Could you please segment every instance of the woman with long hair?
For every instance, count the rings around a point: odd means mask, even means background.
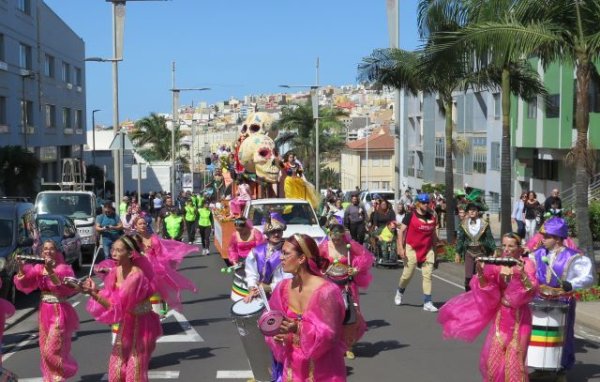
[[[281,281],[276,287],[269,301],[271,309],[283,312],[285,317],[280,328],[280,334],[266,338],[276,360],[283,363],[283,381],[304,381],[308,380],[338,382],[346,380],[346,371],[344,363],[344,354],[346,347],[343,338],[343,324],[345,309],[341,291],[337,286],[322,277],[322,270],[326,268],[328,262],[320,256],[318,246],[310,236],[302,234],[295,234],[286,240],[282,248],[281,256],[283,271],[293,274],[293,278]]]
[[[41,370],[44,381],[65,381],[76,374],[78,367],[77,363],[70,352],[73,333],[79,328],[79,318],[73,307],[66,299],[76,292],[63,283],[64,277],[74,277],[74,273],[70,265],[66,264],[62,255],[57,248],[57,244],[52,240],[46,240],[42,247],[42,255],[45,264],[26,264],[19,261],[19,270],[13,279],[17,289],[28,294],[38,289],[42,292],[39,310],[39,346],[41,358]]]
[[[339,224],[334,224],[329,227],[329,236],[319,244],[320,255],[330,263],[324,272],[325,276],[337,285],[342,292],[349,293],[351,297],[351,302],[357,304],[356,320],[351,323],[346,323],[343,328],[343,336],[347,348],[346,357],[350,359],[355,359],[352,347],[366,332],[367,327],[360,310],[359,297],[359,288],[366,289],[372,280],[371,269],[374,258],[373,254],[351,238],[350,234],[346,232],[344,226]],[[343,275],[341,271],[346,271]]]
[[[538,283],[535,273],[535,266],[531,260],[522,256],[521,238],[517,235],[510,232],[502,237],[503,257],[515,259],[514,265],[486,264],[481,261],[476,262],[477,276],[470,281],[471,291],[463,293],[449,300],[439,311],[438,322],[442,325],[444,337],[471,342],[491,323],[480,357],[479,366],[484,381],[503,382],[520,382],[528,380],[528,370],[525,362],[532,328],[532,316],[529,304],[537,293]]]
[[[152,280],[154,276],[152,268],[148,261],[140,254],[140,250],[134,238],[130,236],[122,236],[112,245],[111,256],[116,262],[116,266],[111,269],[104,281],[104,289],[99,290],[93,280],[89,278],[84,284],[83,291],[93,297],[88,300],[87,311],[98,321],[108,324],[119,323],[119,329],[109,360],[109,382],[148,382],[148,370],[150,359],[158,338],[162,333],[159,317],[152,311],[149,299],[153,293]]]
[[[266,241],[262,233],[253,227],[249,221],[244,217],[239,217],[234,220],[235,231],[232,233],[228,248],[228,258],[232,265],[236,265],[240,262],[243,262],[253,248]]]

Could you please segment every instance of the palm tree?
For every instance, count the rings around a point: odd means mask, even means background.
[[[309,102],[307,103],[284,108],[280,119],[274,123],[272,129],[279,131],[279,136],[275,140],[277,147],[280,148],[287,143],[295,152],[298,159],[302,161],[307,179],[314,179],[315,165],[315,160],[314,156],[315,150],[315,122],[313,118],[312,106]],[[347,115],[347,113],[338,109],[324,108],[319,108],[319,121],[320,125],[319,140],[319,152],[332,158],[339,158],[341,150],[344,146],[344,137],[342,136],[343,124],[338,118]],[[323,167],[322,161],[320,166]]]
[[[577,134],[575,145],[572,152],[576,159],[575,180],[576,214],[579,245],[586,253],[592,253],[593,245],[589,221],[589,208],[588,199],[589,177],[585,158],[588,150],[589,108],[589,89],[593,78],[598,78],[598,71],[594,63],[600,55],[600,33],[598,29],[600,22],[600,3],[596,0],[520,0],[511,7],[508,14],[493,21],[484,22],[468,26],[465,31],[465,36],[471,36],[468,41],[478,50],[508,51],[515,55],[527,56],[533,53],[538,56],[545,69],[553,62],[567,63],[575,65],[576,85],[576,104],[575,119]]]
[[[470,76],[472,65],[461,52],[444,51],[443,59],[435,49],[437,41],[432,38],[438,32],[459,30],[464,22],[464,10],[461,3],[448,0],[420,0],[417,19],[421,38],[425,40],[424,49],[414,52],[397,49],[377,49],[368,57],[364,58],[358,69],[360,81],[374,82],[400,89],[403,88],[415,95],[420,91],[431,94],[438,93],[441,109],[445,117],[445,195],[448,211],[453,211],[455,207],[454,194],[454,176],[452,160],[453,148],[452,92],[456,90],[463,90],[472,85],[471,81],[478,81],[477,86],[484,86],[488,84],[484,77]],[[447,239],[453,238],[455,229],[453,214],[446,214]]]
[[[171,158],[171,131],[166,127],[166,118],[155,113],[151,113],[150,115],[135,122],[135,129],[129,134],[132,141],[136,146],[142,148],[137,152],[148,161],[164,161]],[[182,135],[178,127],[176,128],[175,135],[175,141],[178,143]]]
[[[512,173],[510,116],[511,112],[511,94],[520,97],[526,101],[534,100],[537,95],[546,96],[546,91],[537,72],[533,69],[528,61],[522,58],[522,53],[500,49],[492,49],[475,41],[480,36],[472,33],[469,26],[479,23],[484,23],[508,17],[516,0],[470,0],[465,3],[464,13],[465,27],[452,32],[442,32],[434,36],[437,42],[440,57],[432,53],[433,59],[443,59],[445,52],[459,50],[470,57],[481,70],[474,75],[482,75],[489,79],[500,88],[502,109],[501,174],[501,235],[511,231],[511,216],[512,206],[511,193]]]

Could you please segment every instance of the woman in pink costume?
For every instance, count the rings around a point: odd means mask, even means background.
[[[147,258],[152,265],[154,273],[153,285],[155,290],[163,300],[167,302],[170,307],[178,311],[182,310],[181,297],[181,291],[186,289],[197,293],[197,288],[193,282],[181,274],[177,270],[185,256],[198,251],[197,247],[173,240],[160,239],[157,234],[151,234],[148,229],[147,222],[142,218],[138,218],[135,222],[136,238],[141,249],[142,254]]]
[[[123,236],[113,244],[111,255],[116,262],[117,266],[112,268],[105,279],[103,290],[99,291],[92,279],[88,279],[83,286],[84,292],[89,294],[92,298],[88,300],[87,310],[96,320],[108,324],[119,323],[119,330],[109,360],[109,382],[148,382],[148,372],[149,362],[157,340],[162,333],[159,317],[151,309],[149,299],[153,292],[152,284],[153,272],[149,262],[141,255],[135,239],[129,236]]]
[[[372,279],[371,269],[374,258],[373,254],[368,251],[356,241],[352,240],[350,235],[345,232],[344,226],[338,224],[334,224],[329,227],[329,239],[323,240],[319,245],[320,256],[329,261],[330,265],[325,272],[325,276],[340,287],[340,290],[346,290],[350,292],[354,303],[359,304],[359,288],[367,289]],[[357,319],[355,323],[344,325],[344,339],[347,348],[346,357],[352,359],[355,357],[351,347],[363,336],[366,331],[367,327],[358,304],[357,315]],[[340,269],[347,270],[346,275],[340,275],[336,273],[337,264],[341,264]],[[351,263],[348,264],[349,259]]]
[[[228,260],[234,265],[235,265],[244,260],[252,249],[266,241],[262,233],[253,227],[247,219],[243,217],[239,217],[234,220],[235,231],[232,233],[228,248]]]
[[[251,200],[250,190],[250,186],[245,183],[240,183],[237,188],[237,196],[230,201],[230,211],[232,216],[241,216],[243,210],[247,202]]]
[[[317,244],[309,235],[297,234],[287,239],[282,248],[282,266],[284,271],[294,275],[292,279],[286,279],[277,285],[269,301],[271,309],[283,312],[286,316],[280,328],[280,334],[266,338],[276,360],[283,363],[282,381],[322,381],[335,382],[346,381],[346,371],[344,361],[345,344],[343,338],[343,323],[345,310],[341,292],[338,287],[321,276],[321,270],[326,266],[326,260],[320,257]]]
[[[55,241],[48,240],[43,243],[42,254],[46,264],[29,264],[19,263],[19,270],[13,281],[17,289],[27,294],[39,289],[41,293],[41,300],[39,310],[39,345],[41,357],[41,370],[44,381],[65,381],[76,374],[78,367],[77,363],[70,353],[72,334],[79,328],[79,320],[77,314],[71,304],[67,301],[68,297],[74,294],[74,290],[63,283],[64,277],[73,277],[74,273],[71,267],[64,262],[63,256],[59,253]]]
[[[471,342],[479,335],[490,322],[492,324],[485,341],[480,357],[480,371],[485,382],[521,382],[529,380],[526,362],[527,349],[529,344],[532,318],[529,305],[536,293],[538,284],[535,274],[535,265],[527,258],[521,258],[521,240],[519,236],[509,233],[502,238],[503,256],[516,258],[518,262],[516,266],[494,265],[477,262],[477,276],[470,281],[471,291],[463,293],[449,300],[439,311],[438,322],[442,325],[444,338],[454,338]]]
[[[13,304],[8,301],[4,299],[0,298],[0,367],[2,364],[2,358],[1,349],[2,341],[4,330],[6,319],[11,317],[15,312],[15,308]],[[0,288],[2,287],[2,283],[0,278]]]

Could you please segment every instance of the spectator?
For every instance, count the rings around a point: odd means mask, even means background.
[[[163,206],[163,200],[160,193],[157,193],[152,200],[153,209],[152,210],[152,214],[154,219],[156,220],[159,216],[161,210]]]
[[[129,206],[129,202],[130,200],[128,196],[123,196],[122,199],[121,203],[119,205],[119,213],[121,216],[125,215]]]
[[[352,239],[358,242],[362,245],[364,241],[365,230],[366,216],[364,206],[360,202],[357,194],[353,194],[351,198],[351,203],[346,209],[344,215],[344,225],[350,232]]]
[[[527,194],[527,199],[524,204],[524,216],[526,232],[526,242],[535,235],[537,226],[540,222],[540,204],[534,191],[529,191]]]
[[[374,210],[370,218],[371,228],[378,233],[382,229],[391,221],[395,221],[396,217],[395,214],[390,206],[388,200],[382,199],[377,210]]]
[[[401,224],[402,221],[407,212],[405,207],[404,204],[400,203],[399,203],[397,208],[396,217],[396,221],[398,225]]]
[[[95,228],[101,237],[101,243],[103,250],[104,256],[106,259],[110,258],[110,250],[114,241],[118,239],[122,232],[123,227],[119,215],[117,215],[111,202],[106,202],[103,206],[103,213],[97,216],[96,221]]]
[[[411,193],[412,192],[408,189],[406,189],[404,194],[401,198],[400,200],[400,204],[403,204],[406,210],[409,211],[412,209],[413,205],[413,199]]]
[[[525,238],[525,229],[524,212],[525,202],[527,199],[527,192],[523,192],[518,200],[515,204],[513,208],[512,216],[511,216],[513,224],[517,224],[517,230],[516,232],[522,240]]]
[[[559,190],[557,189],[553,189],[550,196],[544,200],[544,211],[549,213],[552,208],[553,210],[553,204],[556,204],[556,207],[554,209],[562,210],[562,201],[559,195]]]

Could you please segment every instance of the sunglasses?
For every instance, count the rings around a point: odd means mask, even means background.
[[[235,226],[238,227],[244,227],[246,225],[246,221],[242,220],[235,220],[234,223]]]
[[[558,237],[553,235],[548,234],[544,234],[543,237],[545,239],[558,239]]]

